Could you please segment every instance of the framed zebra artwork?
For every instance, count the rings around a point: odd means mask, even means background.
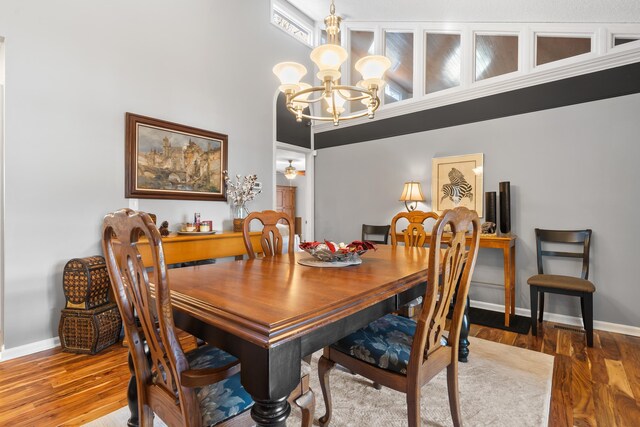
[[[448,157],[432,158],[432,187],[431,191],[432,201],[432,210],[439,213],[445,210],[459,206],[463,206],[476,211],[479,217],[483,217],[483,153]]]

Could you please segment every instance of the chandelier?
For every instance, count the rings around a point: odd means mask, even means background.
[[[287,179],[292,180],[297,176],[297,172],[295,168],[295,167],[292,166],[292,160],[289,160],[289,166],[284,169],[284,175]]]
[[[282,62],[273,67],[273,71],[280,80],[281,84],[279,88],[286,96],[286,108],[295,115],[297,122],[301,122],[303,118],[322,121],[332,121],[336,127],[341,120],[355,119],[366,116],[372,119],[380,104],[378,93],[385,83],[383,79],[384,74],[391,64],[390,60],[384,56],[378,55],[365,56],[356,62],[355,69],[362,75],[362,79],[355,86],[343,85],[339,84],[341,64],[349,57],[347,51],[339,45],[338,36],[341,18],[335,15],[335,4],[331,0],[330,15],[325,18],[325,23],[328,43],[314,48],[310,55],[311,60],[315,63],[319,70],[317,77],[322,82],[322,86],[312,86],[299,80],[308,72],[306,68],[301,64],[293,62]],[[349,115],[342,115],[345,111],[344,104],[348,102],[360,102],[367,107],[362,111],[353,112]],[[323,102],[329,116],[312,115],[310,106]],[[309,114],[304,112],[309,106]]]

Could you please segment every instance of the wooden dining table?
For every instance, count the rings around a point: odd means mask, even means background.
[[[397,247],[383,245],[364,254],[360,265],[338,268],[324,268],[304,266],[297,262],[300,257],[310,257],[305,252],[273,257],[175,269],[169,271],[170,288],[176,326],[238,357],[241,362],[241,382],[255,401],[251,415],[258,426],[284,426],[291,409],[286,399],[300,380],[300,362],[302,358],[329,345],[384,315],[394,311],[425,292],[429,249]]]

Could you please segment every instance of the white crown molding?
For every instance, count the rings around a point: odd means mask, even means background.
[[[4,361],[28,355],[60,346],[60,341],[59,336],[47,339],[12,348],[5,350],[3,345],[2,351],[0,353],[0,361]]]
[[[594,329],[634,336],[640,336],[640,327],[594,320]],[[547,321],[582,327],[582,318],[554,313],[544,312],[544,320]],[[471,300],[471,306],[477,308],[504,313],[504,305]],[[530,309],[516,307],[516,314],[521,316],[530,317],[531,313]]]
[[[640,46],[626,49],[616,48],[606,54],[579,61],[575,60],[560,66],[548,67],[537,67],[527,74],[516,72],[505,76],[474,83],[468,87],[461,86],[434,94],[381,107],[376,113],[375,120],[385,119],[475,99],[537,85],[635,63],[640,61]],[[338,129],[331,123],[318,123],[313,126],[314,133],[320,133]],[[371,119],[364,118],[340,122],[340,128],[354,126],[366,123]]]

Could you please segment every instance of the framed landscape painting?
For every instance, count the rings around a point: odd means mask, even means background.
[[[483,153],[467,155],[435,158],[432,159],[432,210],[440,214],[444,210],[459,206],[463,206],[476,211],[480,218],[483,214]]]
[[[223,172],[227,167],[227,154],[228,136],[222,134],[134,114],[126,113],[125,184],[125,197],[131,198],[214,200],[226,201],[224,186]]]

